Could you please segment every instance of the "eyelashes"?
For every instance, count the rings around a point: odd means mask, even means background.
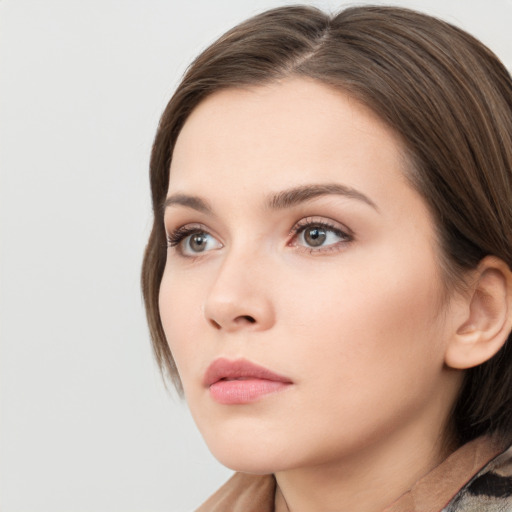
[[[183,256],[192,257],[208,251],[221,248],[222,244],[202,226],[193,224],[180,227],[167,235],[167,244],[168,248],[176,248],[178,253]]]
[[[333,251],[342,249],[354,239],[352,231],[346,227],[339,224],[326,221],[325,219],[319,220],[312,217],[308,217],[295,224],[289,234],[291,240],[288,245],[293,246],[311,253]]]
[[[300,251],[305,251],[311,254],[322,254],[328,252],[343,250],[354,238],[352,231],[345,226],[333,221],[329,221],[324,218],[307,217],[296,223],[289,232],[287,246]],[[198,257],[215,250],[221,249],[223,245],[220,240],[209,231],[207,227],[201,224],[185,224],[167,234],[167,247],[176,251],[180,255],[184,257]]]
[[[186,225],[182,226],[171,232],[166,234],[167,242],[167,247],[174,247],[180,244],[184,238],[194,233],[201,232],[201,225]]]

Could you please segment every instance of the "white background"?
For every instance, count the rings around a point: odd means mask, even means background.
[[[159,116],[186,66],[196,54],[231,26],[253,14],[286,2],[263,0],[86,0],[0,0],[0,220],[1,224],[0,467],[0,507],[3,512],[178,512],[192,510],[231,474],[212,459],[194,427],[185,406],[165,391],[152,357],[139,288],[139,268],[151,221],[147,172],[150,148]],[[512,67],[512,1],[425,0],[393,3],[433,13],[466,29],[488,44],[508,66]],[[340,1],[308,2],[333,10],[350,4]]]

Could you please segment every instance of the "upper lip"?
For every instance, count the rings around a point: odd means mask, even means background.
[[[245,378],[264,379],[273,381],[291,383],[292,381],[288,378],[277,374],[266,368],[244,359],[231,360],[224,358],[218,358],[210,364],[205,373],[203,380],[204,387],[208,387],[214,383],[224,379],[238,379]]]

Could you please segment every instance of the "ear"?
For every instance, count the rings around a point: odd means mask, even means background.
[[[493,357],[506,342],[512,328],[512,272],[506,263],[494,256],[486,256],[474,272],[473,281],[465,301],[464,313],[455,333],[449,341],[445,355],[445,363],[450,367],[457,369],[467,369],[481,364]]]

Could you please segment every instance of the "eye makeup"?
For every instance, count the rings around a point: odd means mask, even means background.
[[[323,217],[306,217],[297,222],[293,227],[289,234],[292,238],[288,245],[294,247],[302,251],[306,251],[311,254],[319,254],[341,250],[345,249],[347,245],[355,239],[351,230],[345,226],[339,223]]]
[[[198,256],[202,253],[221,248],[222,244],[212,235],[208,231],[202,224],[186,224],[181,226],[167,234],[167,248],[175,248],[178,254],[185,257],[193,257]]]
[[[353,232],[347,227],[335,221],[318,216],[308,216],[295,223],[287,235],[291,239],[286,245],[300,251],[319,255],[336,251],[345,250],[354,239]],[[168,249],[174,249],[179,256],[186,257],[199,257],[213,250],[221,249],[223,245],[210,231],[206,226],[200,223],[190,223],[178,227],[166,234]]]

